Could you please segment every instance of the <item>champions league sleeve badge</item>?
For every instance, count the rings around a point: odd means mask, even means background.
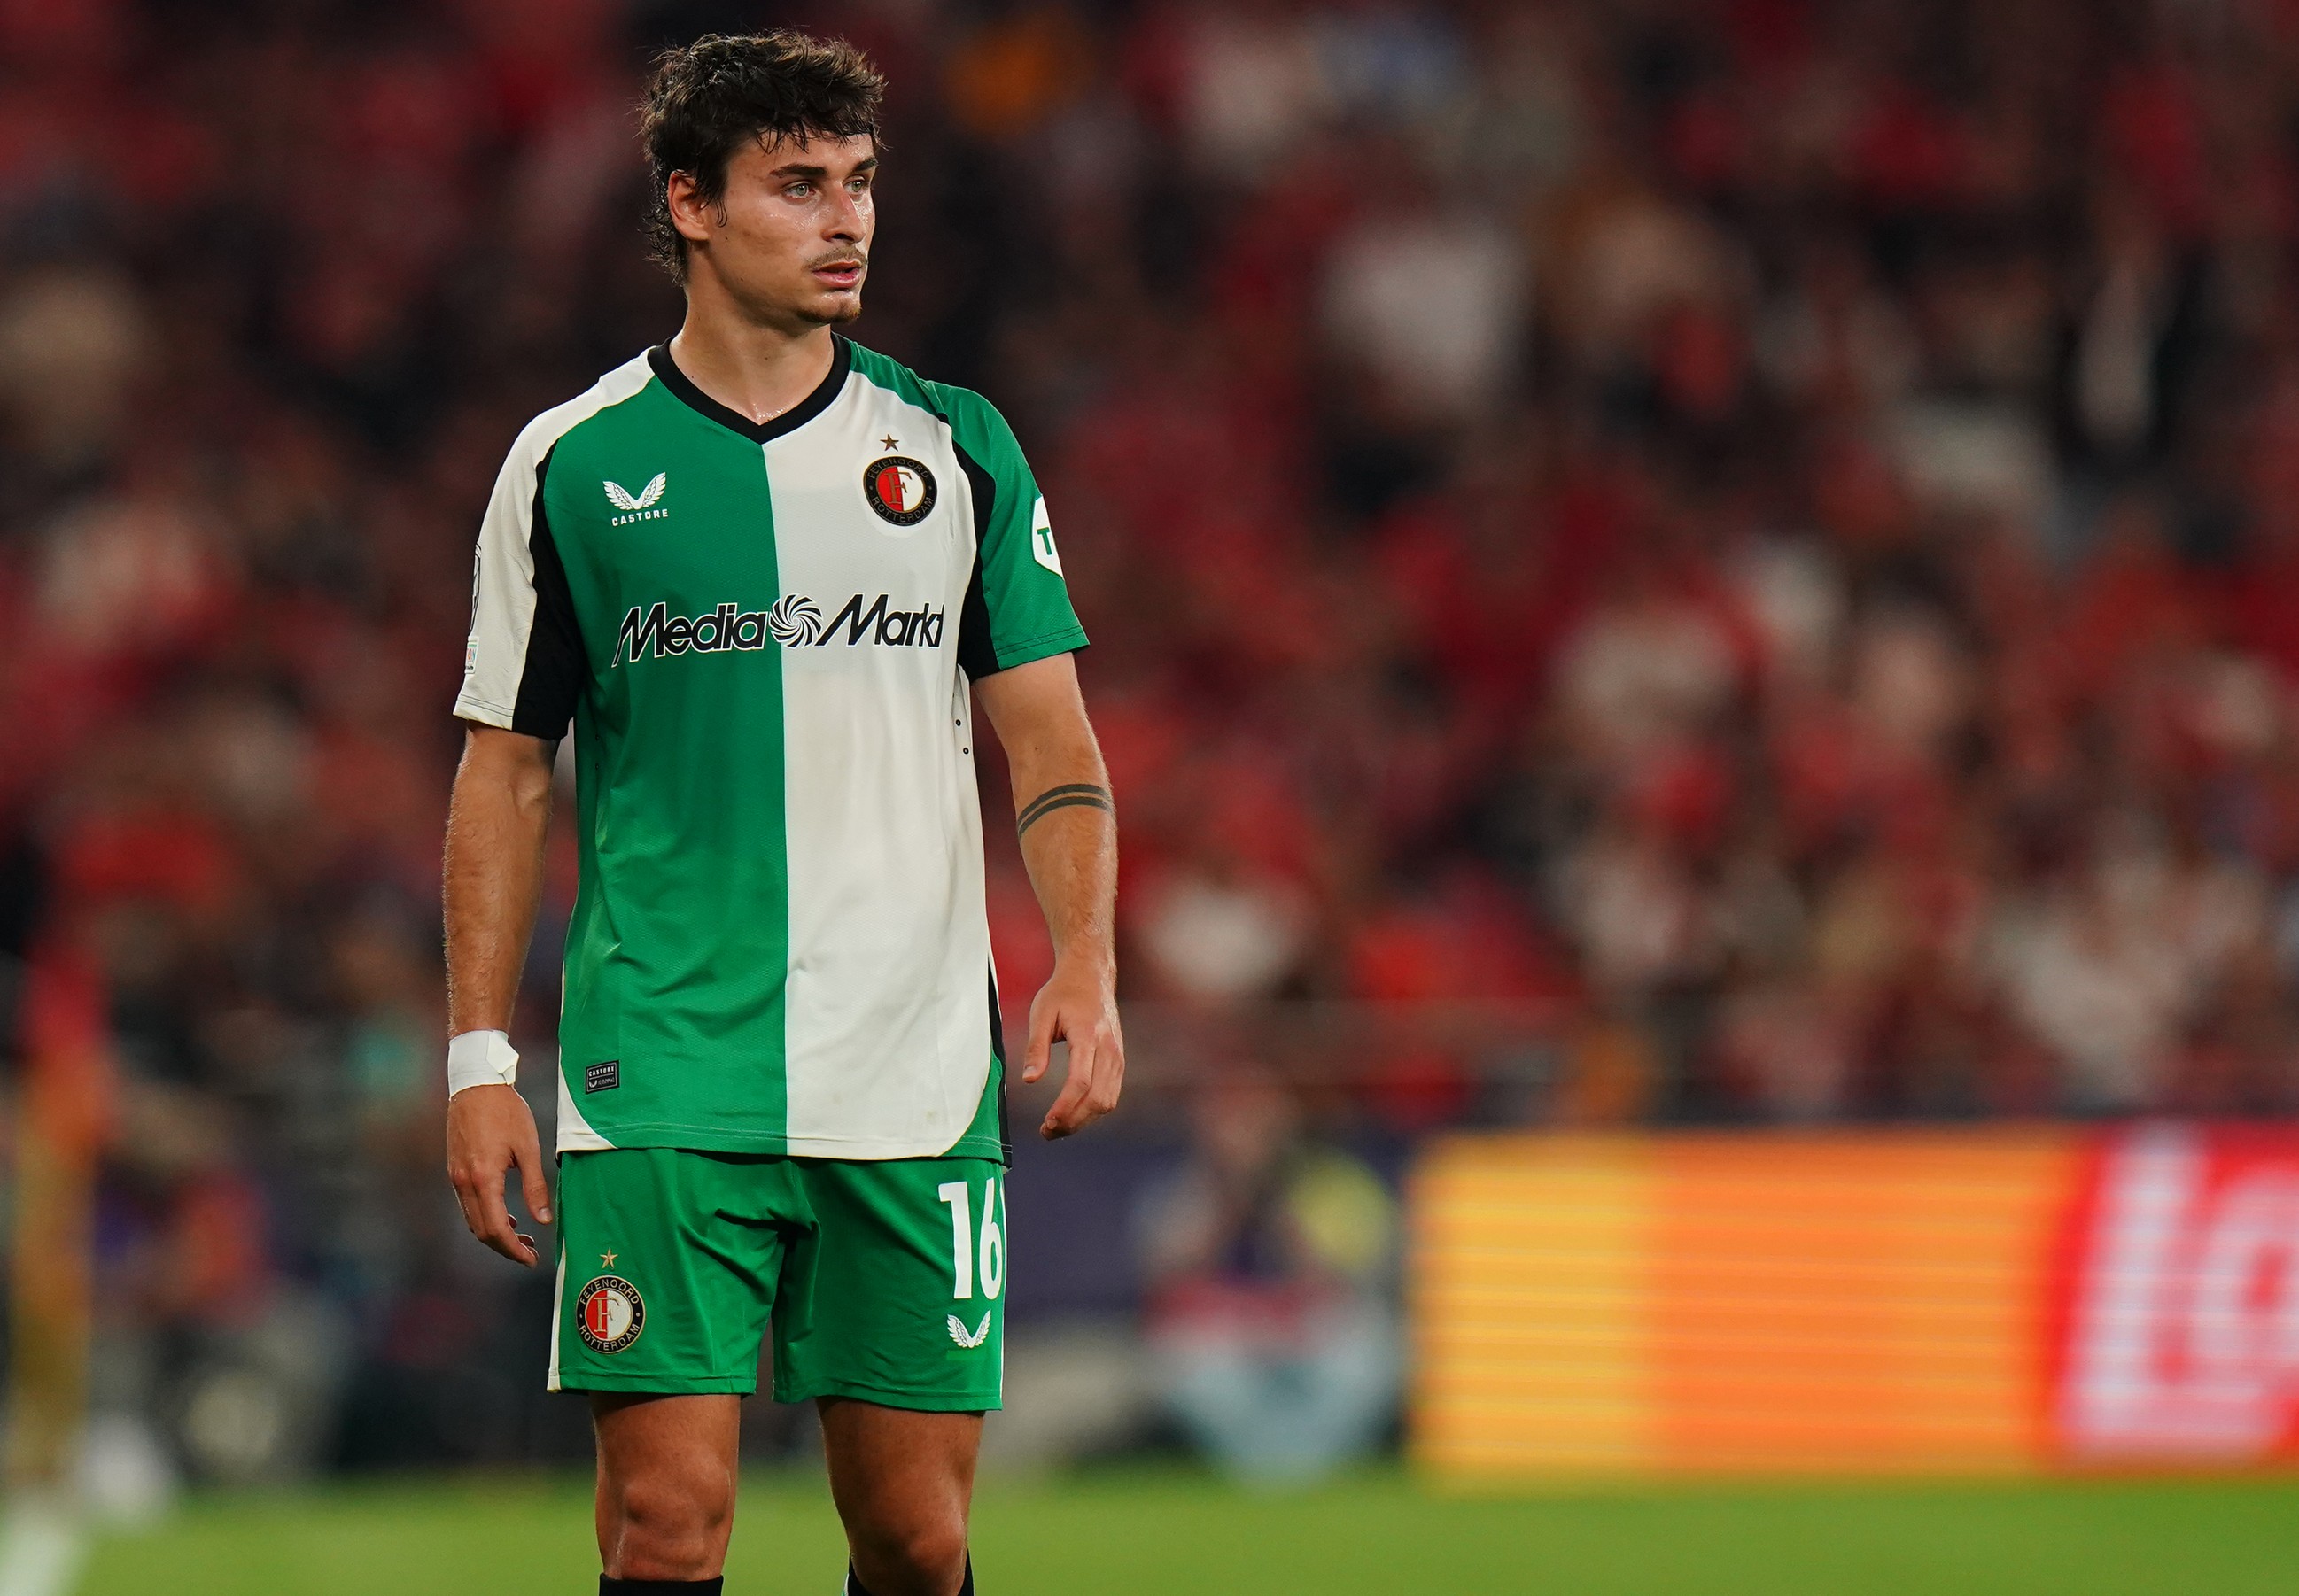
[[[604,1275],[593,1278],[579,1294],[576,1313],[577,1328],[582,1341],[593,1352],[605,1355],[618,1352],[635,1342],[643,1328],[645,1311],[642,1297],[635,1286],[618,1276]]]
[[[937,484],[927,467],[917,459],[899,455],[887,455],[874,461],[864,469],[863,484],[866,498],[874,513],[892,525],[908,527],[917,524],[934,509],[937,495]]]

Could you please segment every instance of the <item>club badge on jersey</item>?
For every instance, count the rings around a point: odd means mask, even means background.
[[[866,498],[875,513],[892,525],[908,527],[918,524],[934,508],[937,495],[937,485],[930,470],[921,462],[907,456],[887,455],[866,467],[863,480]]]

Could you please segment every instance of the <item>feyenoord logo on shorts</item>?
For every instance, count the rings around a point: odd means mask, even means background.
[[[934,506],[937,492],[935,481],[925,465],[911,458],[890,454],[871,463],[864,472],[864,490],[871,509],[882,518],[896,525],[911,526],[924,518]]]
[[[618,1276],[604,1275],[593,1278],[583,1289],[578,1298],[576,1319],[580,1338],[594,1353],[610,1354],[620,1352],[635,1341],[643,1330],[645,1314],[643,1300],[636,1287]]]

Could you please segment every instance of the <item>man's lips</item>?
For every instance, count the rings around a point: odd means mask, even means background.
[[[858,260],[827,263],[812,269],[814,276],[834,287],[851,287],[859,283],[865,269],[865,264]]]

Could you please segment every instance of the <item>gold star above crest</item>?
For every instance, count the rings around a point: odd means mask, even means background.
[[[882,446],[890,451],[899,446],[899,440],[891,434],[882,438]]]
[[[610,1250],[602,1254],[602,1268],[612,1268],[618,1255],[616,1252]]]

